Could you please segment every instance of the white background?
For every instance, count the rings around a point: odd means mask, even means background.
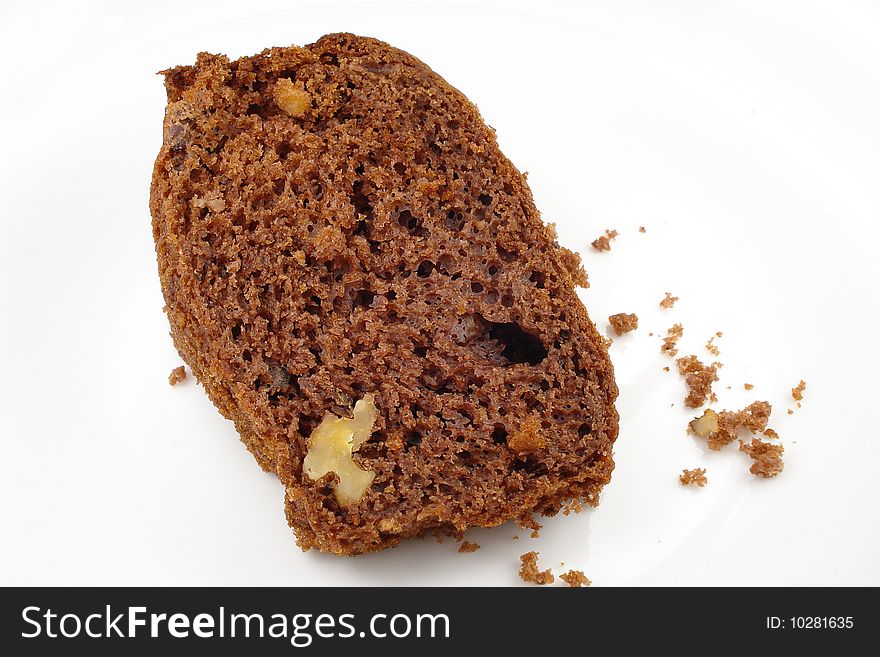
[[[611,2],[338,3],[241,2],[5,3],[0,11],[0,290],[2,294],[0,412],[0,584],[516,585],[519,553],[538,549],[542,567],[583,569],[596,585],[880,585],[880,437],[877,426],[880,120],[880,2]],[[621,392],[617,468],[598,509],[548,521],[538,541],[511,525],[469,534],[483,549],[463,556],[452,541],[417,540],[383,553],[350,559],[298,551],[282,516],[282,487],[259,468],[192,379],[172,389],[165,378],[180,361],[170,342],[156,270],[147,203],[152,163],[160,145],[164,92],[157,70],[192,61],[200,49],[242,56],[272,45],[310,42],[333,30],[380,37],[420,57],[476,102],[511,160],[529,175],[538,206],[558,226],[561,242],[582,253],[593,286],[581,295],[600,329],[611,312],[637,312],[642,326],[611,348]],[[678,320],[686,326],[682,352],[708,357],[701,345],[721,329],[720,408],[767,398],[786,449],[786,470],[772,481],[749,476],[747,457],[734,449],[712,454],[685,432],[684,385],[678,375],[664,373],[658,335]],[[676,481],[681,468],[707,467],[709,486],[683,489]],[[621,232],[610,253],[596,254],[587,244],[607,227]],[[790,388],[802,378],[808,382],[803,408],[788,416]],[[667,289],[682,298],[671,312],[656,307]]]

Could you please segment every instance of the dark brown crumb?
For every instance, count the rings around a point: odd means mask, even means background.
[[[539,571],[537,565],[538,552],[531,551],[520,555],[521,567],[519,571],[519,575],[523,581],[539,585],[546,585],[554,582],[555,578],[550,569]]]
[[[695,485],[699,487],[705,486],[708,482],[706,475],[706,470],[698,468],[693,470],[684,469],[679,477],[679,479],[682,485]]]
[[[618,232],[615,230],[606,230],[604,235],[599,237],[591,243],[593,248],[598,251],[610,251],[610,241],[614,239],[618,236]]]
[[[792,409],[788,409],[787,412],[788,415],[792,415],[794,411]]]
[[[690,431],[699,436],[707,439],[709,448],[716,451],[735,440],[741,428],[749,431],[753,434],[762,432],[766,429],[772,409],[771,405],[765,401],[757,401],[739,411],[724,411],[717,413],[711,409],[707,409],[702,416],[693,420],[689,425]]]
[[[744,383],[743,386],[745,390],[749,391],[753,389],[754,387],[754,385],[749,383]]]
[[[668,309],[672,308],[679,299],[679,297],[671,295],[672,294],[666,291],[665,297],[659,304],[660,308]]]
[[[458,552],[463,553],[471,553],[476,551],[480,549],[480,545],[477,543],[464,540],[458,548]]]
[[[638,318],[636,314],[619,313],[608,317],[608,319],[611,326],[617,336],[619,336],[634,330],[638,328]]]
[[[667,366],[665,366],[661,369],[666,372],[670,372],[671,370],[671,368]]]
[[[802,379],[798,385],[791,390],[791,396],[797,403],[799,409],[801,405],[800,402],[803,398],[803,394],[806,388],[806,384]]]
[[[754,475],[765,478],[769,478],[777,475],[782,472],[784,465],[781,456],[784,450],[784,446],[768,443],[754,437],[749,444],[740,441],[740,450],[748,454],[754,462],[750,468],[750,472]]]
[[[592,583],[590,579],[586,577],[582,571],[576,570],[570,570],[560,575],[560,579],[567,583],[571,588],[589,587]]]
[[[767,437],[773,439],[779,439],[779,435],[776,431],[771,428],[767,428],[761,433]]]
[[[683,335],[683,326],[680,324],[676,324],[667,330],[667,336],[663,340],[663,344],[661,347],[661,352],[673,358],[678,353],[676,345],[679,340]]]
[[[171,386],[174,386],[187,378],[185,367],[181,365],[173,369],[168,377],[168,381]]]
[[[642,233],[646,233],[646,230],[644,226],[640,226],[639,228],[639,232]]]
[[[685,381],[689,388],[689,392],[684,401],[685,405],[690,408],[699,408],[710,398],[715,399],[711,387],[713,382],[718,381],[717,370],[720,366],[719,362],[709,365],[705,365],[694,354],[680,358],[676,361],[680,374],[685,377]]]

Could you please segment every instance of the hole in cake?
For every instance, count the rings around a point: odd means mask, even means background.
[[[424,260],[419,266],[417,270],[417,276],[423,278],[429,277],[436,267],[436,266],[432,261]]]
[[[299,414],[298,433],[304,438],[309,438],[319,423],[319,419],[309,415]]]
[[[548,356],[548,351],[539,339],[525,331],[517,323],[500,323],[488,322],[488,334],[489,338],[498,342],[504,346],[502,356],[511,364],[527,363],[534,366],[539,364]]]
[[[359,291],[355,294],[354,303],[362,307],[370,307],[376,295],[370,290],[364,289]]]
[[[320,60],[322,64],[334,66],[339,66],[339,63],[337,55],[333,53],[325,52],[320,55]]]
[[[471,291],[476,294],[482,293],[484,289],[483,285],[481,283],[477,282],[472,282],[470,288],[471,286]]]
[[[479,200],[483,205],[488,206],[492,203],[493,199],[493,197],[489,195],[485,194],[480,194],[478,198]]]
[[[501,297],[501,302],[502,306],[507,307],[512,307],[514,304],[514,300],[512,296],[508,294],[506,294]]]
[[[426,357],[428,349],[427,347],[421,346],[422,347],[418,347],[414,348],[414,353],[417,357],[424,358]]]
[[[463,214],[459,211],[455,210],[448,210],[446,217],[446,225],[449,230],[457,232],[463,228],[464,222]]]
[[[494,429],[491,435],[493,442],[497,444],[506,444],[508,433],[506,429],[503,425],[499,424],[495,424]]]
[[[542,462],[538,461],[531,457],[528,457],[524,459],[514,459],[510,467],[511,472],[522,472],[527,476],[531,478],[536,478],[547,474],[548,470],[547,466]]]
[[[519,254],[515,251],[509,251],[505,249],[499,245],[496,245],[496,250],[503,261],[507,262],[511,262],[518,258]]]
[[[500,323],[488,321],[479,313],[459,316],[451,329],[451,335],[457,343],[470,346],[472,350],[495,365],[504,366],[526,363],[534,366],[542,362],[549,355],[541,340],[525,331],[515,322]]]
[[[237,341],[241,334],[242,330],[241,325],[236,325],[231,328],[231,336],[233,341]]]
[[[404,450],[407,451],[411,447],[419,446],[422,442],[422,438],[421,434],[417,430],[410,429],[404,432],[404,444],[405,442]]]
[[[592,426],[590,422],[583,422],[578,428],[578,433],[580,437],[583,437],[590,434],[592,430]]]
[[[361,191],[362,185],[362,181],[356,181],[353,185],[353,192],[349,195],[350,203],[354,207],[357,214],[367,215],[372,212],[373,208],[367,195]]]
[[[546,276],[541,272],[537,271],[533,271],[529,279],[537,288],[542,289],[545,287],[546,280]]]
[[[409,210],[402,210],[398,216],[398,223],[406,229],[411,235],[419,237],[426,237],[431,233],[424,227],[421,219],[412,215]]]
[[[394,171],[400,175],[404,175],[406,172],[406,167],[403,163],[399,162],[398,162],[393,165]]]

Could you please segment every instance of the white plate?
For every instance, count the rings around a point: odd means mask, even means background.
[[[4,9],[0,56],[23,64],[4,73],[0,201],[3,371],[0,470],[0,584],[515,585],[519,554],[535,548],[542,567],[583,569],[597,584],[880,584],[880,502],[875,474],[880,455],[872,382],[878,363],[878,201],[874,195],[880,168],[880,107],[876,10],[838,2],[835,10],[739,2],[737,11],[663,2],[665,8],[505,3],[488,7],[394,2],[378,5],[266,6],[244,12],[232,3],[107,6]],[[147,202],[152,162],[160,145],[164,90],[155,70],[192,60],[199,49],[246,55],[270,45],[311,42],[325,32],[342,30],[377,36],[418,55],[476,102],[514,164],[527,171],[538,205],[558,227],[561,242],[582,252],[593,286],[581,295],[601,329],[612,312],[637,312],[641,327],[611,347],[621,393],[617,468],[598,509],[548,520],[539,540],[512,526],[470,533],[483,549],[458,555],[454,542],[412,541],[397,549],[355,559],[299,552],[283,519],[281,486],[258,467],[192,379],[172,389],[165,378],[180,361],[171,346],[156,273]],[[682,352],[707,357],[702,344],[721,329],[720,407],[735,408],[752,399],[767,399],[786,448],[786,470],[779,478],[763,482],[748,474],[749,459],[734,448],[712,454],[685,432],[684,385],[659,352],[660,336],[674,321],[685,324]],[[685,467],[707,467],[709,483],[704,489],[681,488],[676,476]],[[596,254],[587,244],[607,227],[621,232],[610,253]],[[790,416],[790,390],[802,377],[808,384],[803,407]],[[682,300],[666,312],[657,304],[668,289]]]

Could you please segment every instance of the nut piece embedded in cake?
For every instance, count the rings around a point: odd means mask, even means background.
[[[276,83],[274,89],[274,99],[279,108],[291,116],[297,118],[302,118],[311,106],[311,97],[305,90],[299,87],[291,80],[287,78],[280,78]]]
[[[370,437],[377,415],[377,411],[372,394],[367,394],[355,404],[352,418],[342,418],[328,413],[309,438],[309,449],[303,463],[304,471],[313,480],[317,480],[331,472],[336,473],[338,480],[334,486],[334,493],[337,500],[343,506],[357,502],[372,483],[376,472],[362,470],[354,461],[351,455]]]

